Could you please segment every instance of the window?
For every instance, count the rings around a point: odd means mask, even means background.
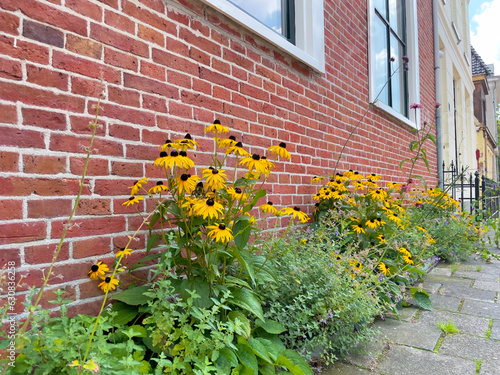
[[[419,103],[418,66],[417,17],[415,0],[370,0],[370,22],[369,26],[370,38],[369,48],[370,68],[370,101],[379,107],[414,127],[418,127],[418,114],[408,109],[411,103]],[[403,56],[408,56],[408,71],[404,68]]]
[[[280,48],[304,63],[321,72],[325,71],[324,50],[324,17],[323,0],[202,0]]]

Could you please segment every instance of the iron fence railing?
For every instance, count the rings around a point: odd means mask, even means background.
[[[486,219],[490,217],[499,218],[500,192],[500,188],[497,182],[490,179],[485,176],[481,176],[479,172],[469,173],[463,166],[460,171],[452,162],[447,171],[443,162],[444,188],[450,196],[460,202],[462,210],[467,212],[473,215],[481,213],[478,218]]]

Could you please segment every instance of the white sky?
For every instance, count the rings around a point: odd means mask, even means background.
[[[471,34],[471,44],[486,64],[490,64],[494,63],[495,67],[495,75],[500,75],[500,0],[489,0],[485,1],[477,0],[471,0],[469,6],[469,14]]]

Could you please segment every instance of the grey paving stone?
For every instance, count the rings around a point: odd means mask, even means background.
[[[464,334],[456,334],[452,335],[446,336],[439,350],[439,354],[450,355],[472,360],[477,360],[489,362],[494,362],[498,363],[500,360],[500,341],[491,339],[481,338]]]
[[[399,310],[399,314],[398,315],[394,314],[387,314],[386,318],[397,320],[407,321],[407,322],[412,320],[417,312],[419,311],[419,308],[415,306],[411,306],[409,307],[405,307]],[[416,305],[416,303],[412,300],[411,299],[411,304]]]
[[[478,317],[456,313],[435,310],[433,311],[423,311],[418,321],[418,324],[424,324],[437,327],[437,323],[440,322],[446,323],[450,321],[463,333],[469,334],[477,336],[486,337],[486,333],[489,327],[489,319],[487,318]]]
[[[457,311],[461,301],[461,298],[449,296],[443,296],[439,294],[430,294],[430,299],[434,308],[439,309],[451,311]]]
[[[345,359],[345,361],[351,364],[367,368],[371,367],[382,354],[386,346],[387,340],[382,337],[378,337],[378,338],[369,343],[365,345],[361,344],[354,348]]]
[[[500,284],[498,281],[494,282],[488,281],[476,280],[473,285],[473,288],[477,288],[478,289],[492,291],[496,292],[500,292]]]
[[[424,276],[424,282],[427,283],[437,283],[447,285],[447,284],[460,285],[466,287],[470,286],[472,282],[472,280],[461,278],[436,275],[427,275],[429,276]]]
[[[500,375],[500,365],[497,363],[492,363],[482,362],[480,370],[479,375]]]
[[[465,300],[461,310],[462,313],[484,317],[495,319],[500,319],[500,304],[496,304],[492,302],[475,301],[469,300]]]
[[[381,335],[384,336],[391,341],[395,343],[429,350],[433,350],[442,333],[436,325],[416,323],[401,322],[393,320],[386,320],[384,321],[377,321],[376,326],[380,331]]]
[[[437,267],[433,269],[427,274],[430,275],[447,276],[451,276],[451,269],[449,268],[445,268]]]
[[[336,362],[332,367],[325,369],[321,370],[321,375],[372,375],[375,373],[368,370],[357,367],[353,365],[339,362]]]
[[[476,367],[476,362],[463,359],[441,355],[429,351],[395,345],[381,361],[376,370],[387,375],[475,375]]]
[[[455,284],[444,284],[437,293],[447,296],[453,296],[463,298],[479,300],[485,301],[489,301],[493,302],[495,300],[496,292],[477,289],[472,288]]]
[[[428,282],[424,280],[423,284],[422,285],[423,289],[429,293],[434,294],[441,288],[442,284],[440,283]]]
[[[493,320],[493,324],[492,325],[490,338],[500,340],[500,320]],[[499,367],[500,369],[500,364]]]
[[[473,271],[457,271],[454,275],[454,276],[459,277],[464,277],[479,280],[494,282],[498,282],[499,281],[499,277],[500,276],[495,273],[489,273]]]

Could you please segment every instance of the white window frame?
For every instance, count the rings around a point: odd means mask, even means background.
[[[408,105],[420,103],[420,89],[419,70],[418,47],[418,31],[417,4],[417,0],[405,0],[406,20],[406,51],[409,59],[408,82]],[[369,54],[369,97],[370,103],[379,108],[400,121],[416,129],[420,129],[420,114],[421,110],[408,109],[409,119],[405,116],[379,100],[375,100],[379,93],[375,92],[376,88],[376,77],[374,69],[376,53],[374,49],[375,41],[375,36],[372,30],[374,17],[376,17],[373,0],[368,0],[369,10],[368,24],[369,36],[368,50]]]
[[[243,25],[271,43],[277,46],[318,72],[325,73],[324,33],[324,13],[323,0],[295,0],[295,17],[296,45],[292,44],[288,40],[254,18],[227,0],[202,0],[230,18]]]

